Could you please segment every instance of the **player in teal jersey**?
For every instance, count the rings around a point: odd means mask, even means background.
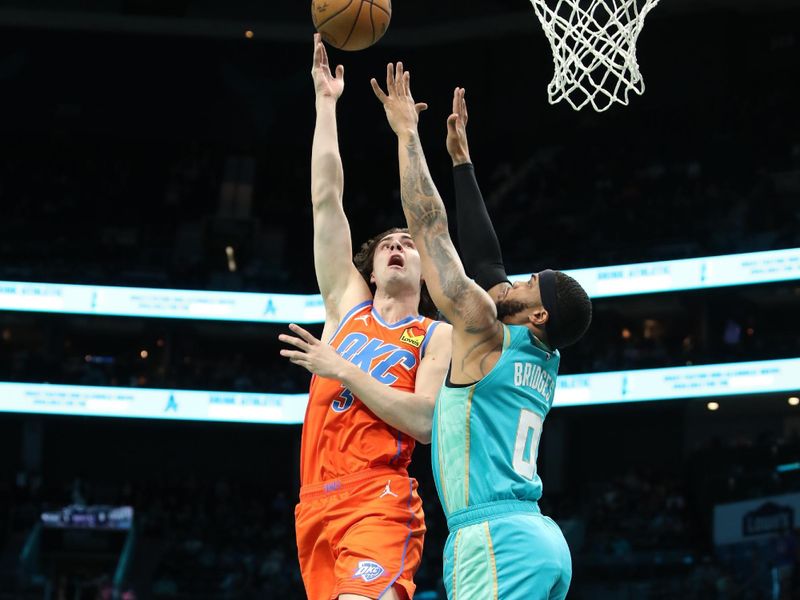
[[[478,283],[468,278],[449,235],[446,211],[427,168],[417,129],[419,113],[428,106],[412,100],[409,75],[400,64],[387,66],[387,93],[372,79],[373,90],[384,106],[389,123],[397,135],[403,210],[422,259],[423,275],[436,305],[453,325],[453,347],[450,373],[438,397],[434,414],[432,455],[435,479],[450,531],[445,550],[444,580],[449,600],[548,600],[565,598],[571,577],[571,560],[566,542],[555,522],[541,514],[537,503],[543,488],[536,471],[536,459],[543,421],[552,406],[560,349],[579,340],[591,321],[591,303],[579,283],[561,272],[546,270],[512,286],[506,278],[498,243],[473,176],[466,144],[466,106],[461,89],[454,93],[454,110],[448,122],[448,147],[455,163],[460,229],[468,267]],[[459,178],[460,170],[469,176]]]

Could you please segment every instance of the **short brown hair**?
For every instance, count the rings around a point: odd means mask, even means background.
[[[409,233],[408,229],[395,227],[390,229],[371,238],[361,245],[360,249],[355,255],[353,259],[354,264],[370,288],[374,296],[376,289],[375,284],[370,281],[373,270],[374,254],[379,242],[387,236],[396,233]],[[419,313],[430,318],[436,318],[438,312],[424,282],[421,286],[420,301],[418,309]]]

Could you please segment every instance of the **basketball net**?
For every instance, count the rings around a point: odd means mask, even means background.
[[[603,112],[616,102],[627,105],[629,93],[643,94],[645,88],[636,59],[636,43],[648,13],[659,0],[531,0],[532,4],[551,46],[555,69],[554,76],[547,89],[550,104],[565,100],[577,111],[589,104],[598,112]]]

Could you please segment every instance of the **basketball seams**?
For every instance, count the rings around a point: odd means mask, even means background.
[[[312,9],[316,27],[327,43],[342,50],[360,50],[373,45],[383,37],[391,20],[392,3],[390,0],[336,0],[313,0]],[[316,22],[317,8],[323,8],[327,11],[334,11],[318,23]],[[369,4],[369,8],[365,8],[364,4]]]
[[[382,6],[376,3],[375,0],[370,0],[370,2],[374,8],[375,8],[383,12],[389,17],[391,17],[391,12]]]
[[[375,43],[376,39],[376,33],[375,22],[374,18],[373,11],[375,5],[373,0],[369,0],[370,6],[369,15],[371,26],[372,32],[372,36],[371,45]]]
[[[361,0],[356,15],[354,16],[352,25],[350,31],[341,46],[342,48],[346,47],[350,39],[358,24],[362,9],[363,9],[364,0]],[[350,5],[353,1],[351,0]]]
[[[354,0],[350,0],[346,5],[336,12],[328,17],[323,21],[319,23],[315,23],[315,25],[318,30],[330,21],[341,14],[348,10],[352,4]]]

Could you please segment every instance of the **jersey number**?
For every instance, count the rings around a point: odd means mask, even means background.
[[[543,424],[541,417],[530,410],[522,409],[520,413],[514,448],[513,467],[516,473],[529,480],[533,480],[536,473],[536,461],[538,453],[538,446]]]
[[[332,408],[334,411],[339,413],[344,412],[352,406],[354,399],[352,392],[348,389],[343,387],[342,390],[337,398],[332,401]]]

